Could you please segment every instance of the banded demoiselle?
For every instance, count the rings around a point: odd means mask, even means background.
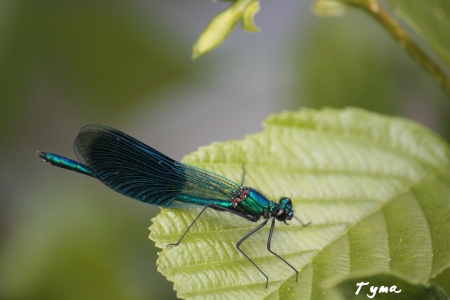
[[[178,245],[194,224],[204,212],[208,208],[231,213],[252,222],[256,222],[263,218],[262,222],[238,241],[236,247],[257,269],[266,279],[266,289],[268,286],[268,277],[248,255],[240,249],[240,245],[250,236],[268,223],[272,219],[267,245],[267,250],[288,265],[296,274],[296,280],[298,280],[298,271],[289,263],[276,253],[271,250],[271,240],[276,220],[285,222],[294,218],[294,212],[290,198],[284,197],[277,203],[268,199],[255,189],[241,185],[214,173],[176,161],[122,132],[107,126],[94,124],[83,127],[74,142],[74,152],[80,162],[52,153],[38,151],[37,155],[45,161],[53,165],[96,178],[109,187],[125,196],[150,204],[167,208],[186,207],[198,205],[204,207],[177,242],[169,245]],[[303,223],[296,218],[304,226],[309,225]]]

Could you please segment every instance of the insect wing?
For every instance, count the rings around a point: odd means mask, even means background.
[[[221,202],[229,202],[230,198],[239,194],[239,185],[219,175],[178,162],[122,132],[104,125],[87,125],[81,129],[74,143],[74,150],[77,157],[81,162],[91,168],[99,180],[114,190],[128,197],[144,202],[163,207],[184,207],[192,204],[205,205],[212,203],[220,205]]]

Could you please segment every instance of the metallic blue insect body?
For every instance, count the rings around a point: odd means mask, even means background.
[[[47,162],[59,167],[74,171],[96,178],[114,190],[128,197],[150,204],[168,208],[181,207],[188,207],[194,205],[205,206],[178,241],[172,245],[178,245],[193,225],[207,208],[229,212],[253,222],[257,222],[262,216],[264,220],[254,229],[237,242],[236,247],[266,278],[266,289],[268,285],[268,276],[240,248],[241,243],[251,235],[264,226],[272,217],[272,222],[267,245],[267,249],[295,271],[298,279],[298,271],[284,259],[270,249],[271,240],[276,220],[286,222],[294,217],[291,199],[284,197],[277,203],[267,199],[254,189],[236,183],[217,174],[176,161],[118,130],[102,125],[88,125],[83,127],[74,142],[74,150],[79,162],[51,153],[37,151],[37,155]],[[308,225],[295,218],[304,226]]]

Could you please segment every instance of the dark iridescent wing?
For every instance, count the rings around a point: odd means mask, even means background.
[[[198,205],[217,204],[230,201],[230,198],[239,195],[239,185],[217,174],[178,162],[170,158],[122,132],[104,125],[87,125],[81,129],[79,134],[74,142],[74,150],[77,157],[81,162],[93,170],[95,177],[114,190],[126,196],[144,202],[163,207],[179,207],[194,204]]]

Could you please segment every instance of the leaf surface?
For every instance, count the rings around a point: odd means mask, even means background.
[[[297,283],[293,271],[279,259],[269,253],[266,248],[269,225],[246,240],[241,247],[269,277],[269,289],[264,289],[265,279],[252,264],[235,249],[236,242],[257,225],[231,214],[210,210],[201,217],[178,246],[166,248],[167,244],[177,241],[201,209],[164,209],[153,221],[150,237],[163,251],[159,253],[158,267],[160,272],[173,282],[179,297],[185,298],[322,299],[324,295],[321,282],[359,272],[395,272],[414,282],[426,282],[450,265],[450,151],[447,143],[422,126],[402,118],[384,116],[357,109],[324,109],[319,111],[305,109],[298,112],[288,112],[267,118],[262,133],[247,136],[244,140],[213,144],[202,148],[184,158],[183,162],[215,172],[237,182],[241,180],[243,162],[246,169],[246,185],[255,188],[274,201],[284,196],[290,197],[294,203],[295,215],[304,222],[313,222],[305,228],[295,221],[287,225],[277,222],[271,248],[301,271]]]

